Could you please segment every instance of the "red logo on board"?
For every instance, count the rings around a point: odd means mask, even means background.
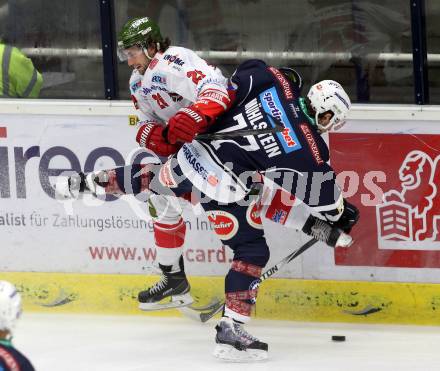
[[[423,151],[415,150],[407,154],[398,171],[399,180],[401,184],[399,189],[392,189],[384,194],[384,203],[377,205],[378,238],[381,248],[398,248],[400,244],[404,249],[440,249],[440,243],[434,242],[439,234],[437,223],[440,218],[440,193],[437,188],[440,183],[440,155],[433,159]],[[405,241],[412,243],[401,243]]]
[[[335,265],[417,268],[440,268],[440,193],[438,187],[440,183],[440,157],[438,153],[438,135],[427,134],[343,133],[329,133],[332,166],[338,174],[345,171],[344,195],[360,209],[361,218],[351,233],[355,243],[350,249],[335,249]],[[355,186],[351,191],[349,183]],[[347,182],[348,177],[353,180]]]

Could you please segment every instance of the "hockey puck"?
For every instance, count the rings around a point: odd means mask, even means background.
[[[331,337],[332,341],[341,342],[345,341],[346,339],[346,337],[342,335],[334,335]]]

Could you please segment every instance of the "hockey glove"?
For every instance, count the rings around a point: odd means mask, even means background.
[[[340,229],[323,220],[313,216],[314,215],[309,215],[307,220],[302,229],[302,232],[313,237],[319,241],[326,243],[329,247],[349,247],[352,245],[353,241],[352,237],[345,233]]]
[[[344,199],[344,210],[341,216],[337,221],[332,223],[333,226],[342,230],[346,233],[350,233],[353,226],[358,222],[360,215],[358,208]]]
[[[148,122],[140,126],[137,134],[136,139],[140,146],[151,150],[160,156],[169,156],[175,153],[180,149],[180,145],[172,144],[168,143],[163,134],[164,128],[160,125],[152,122]]]
[[[168,121],[167,131],[167,139],[169,143],[174,144],[178,142],[190,143],[201,130],[207,126],[207,121],[206,117],[202,114],[195,108],[193,106],[189,106],[181,109]]]

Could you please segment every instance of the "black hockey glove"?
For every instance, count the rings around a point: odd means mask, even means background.
[[[346,233],[350,233],[353,226],[358,222],[360,215],[360,213],[357,207],[344,199],[344,210],[339,220],[335,222],[332,223],[333,226],[338,228],[342,230]]]
[[[319,241],[325,242],[328,246],[333,247],[349,247],[353,243],[353,239],[348,234],[344,233],[341,229],[334,226],[328,222],[324,220],[318,218],[310,214],[302,229],[302,232],[313,237]]]

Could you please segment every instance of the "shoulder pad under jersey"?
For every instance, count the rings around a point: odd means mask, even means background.
[[[252,96],[257,95],[262,91],[273,85],[273,78],[267,72],[268,65],[263,60],[254,59],[243,62],[239,65],[231,77],[231,82],[237,85],[236,100],[240,106],[240,102],[248,99]]]

